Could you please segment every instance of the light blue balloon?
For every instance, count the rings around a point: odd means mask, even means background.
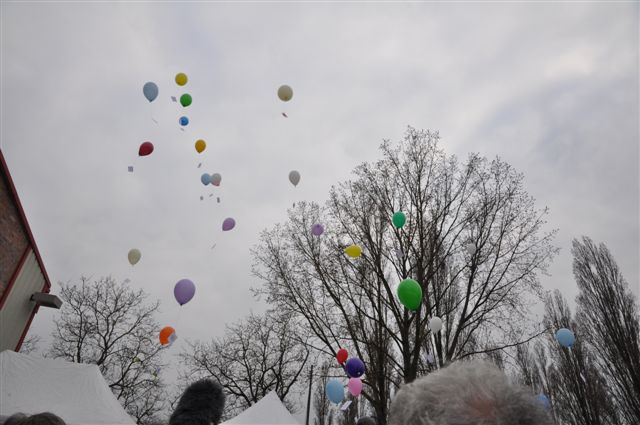
[[[555,335],[556,339],[563,347],[570,348],[575,342],[575,337],[574,333],[570,330],[565,328],[562,328],[557,331]]]
[[[159,91],[158,87],[155,83],[151,82],[147,82],[143,87],[143,93],[146,99],[150,102],[151,102],[157,98]]]
[[[551,407],[551,405],[550,401],[547,397],[547,396],[542,393],[540,393],[536,398],[537,401],[543,406],[546,411],[550,411]]]
[[[344,398],[344,388],[342,384],[337,380],[333,379],[328,381],[326,385],[326,392],[327,396],[331,402],[337,404],[341,403]]]
[[[211,183],[211,177],[209,174],[205,173],[201,175],[201,181],[205,186]]]
[[[188,117],[184,116],[182,116],[179,120],[179,122],[181,126],[185,126],[189,124],[189,120]]]

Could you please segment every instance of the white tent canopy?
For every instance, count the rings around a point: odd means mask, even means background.
[[[265,396],[255,404],[251,406],[246,410],[237,416],[221,425],[300,425],[296,420],[282,403],[274,390]]]
[[[69,425],[130,425],[135,423],[122,407],[108,386],[96,365],[73,363],[62,360],[39,358],[6,350],[0,354],[0,415],[7,416],[20,412],[27,414],[50,412],[59,416]]]

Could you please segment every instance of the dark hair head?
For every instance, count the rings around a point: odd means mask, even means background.
[[[25,418],[16,423],[16,425],[66,425],[66,423],[58,416],[52,413],[48,412],[43,413],[35,414]]]
[[[169,421],[169,425],[202,425],[219,424],[224,407],[225,397],[221,386],[212,380],[204,379],[191,384],[186,390],[185,390],[178,403],[177,407],[171,416]]]

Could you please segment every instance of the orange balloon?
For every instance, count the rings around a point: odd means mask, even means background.
[[[171,335],[175,333],[175,329],[169,326],[165,327],[160,331],[159,338],[161,345],[165,345],[169,344],[169,339]]]
[[[195,148],[198,153],[202,153],[205,149],[206,148],[206,144],[204,140],[200,139],[198,140],[197,140],[195,144]]]

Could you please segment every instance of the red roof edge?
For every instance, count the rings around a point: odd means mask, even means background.
[[[6,176],[9,183],[9,187],[13,196],[16,205],[23,224],[27,232],[28,238],[36,257],[39,266],[43,274],[45,281],[45,287],[43,292],[49,292],[51,287],[51,283],[40,254],[28,222],[13,181],[2,151],[0,148],[0,161],[2,168],[2,173]]]

